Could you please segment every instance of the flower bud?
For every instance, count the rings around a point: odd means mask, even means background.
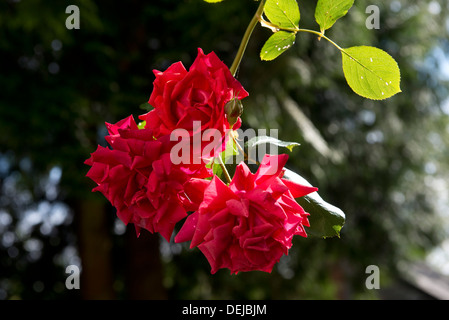
[[[235,97],[229,101],[225,106],[225,113],[226,113],[229,124],[231,127],[236,123],[238,118],[240,117],[243,112],[243,106],[240,100],[236,97]]]

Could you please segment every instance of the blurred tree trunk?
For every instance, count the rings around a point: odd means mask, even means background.
[[[348,270],[350,267],[350,265],[346,259],[342,259],[332,263],[329,272],[334,283],[336,287],[336,299],[341,300],[348,300],[352,298],[350,285],[349,284]]]
[[[159,234],[152,234],[142,228],[139,238],[137,238],[134,225],[129,225],[126,234],[128,259],[127,264],[126,276],[127,298],[130,299],[150,299],[148,300],[166,299],[167,295],[162,282],[163,278],[162,266],[159,247]]]
[[[82,299],[114,299],[115,295],[113,287],[113,276],[111,264],[111,253],[112,243],[108,229],[107,216],[105,205],[103,201],[88,199],[84,199],[75,206],[76,210],[75,214],[78,220],[78,231],[79,251],[82,263],[81,279],[80,286]]]

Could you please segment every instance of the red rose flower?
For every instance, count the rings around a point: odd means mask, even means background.
[[[271,156],[266,154],[256,174],[252,174],[245,163],[238,164],[233,180],[228,186],[215,176],[211,181],[192,179],[184,185],[187,194],[192,201],[200,204],[198,210],[188,216],[183,226],[175,238],[175,242],[191,241],[191,248],[198,246],[208,260],[212,268],[211,273],[215,273],[219,268],[228,268],[233,273],[256,270],[271,272],[274,265],[280,259],[283,254],[288,254],[288,250],[292,244],[292,237],[296,235],[307,236],[304,227],[309,225],[307,214],[294,198],[303,196],[317,190],[317,188],[300,185],[293,182],[284,183],[282,169],[288,159],[288,155]]]
[[[191,177],[205,177],[209,175],[204,166],[179,167],[172,164],[169,153],[171,144],[168,136],[164,136],[155,141],[152,130],[148,129],[139,130],[132,116],[130,116],[114,125],[106,124],[110,135],[105,138],[113,149],[98,146],[97,150],[84,162],[92,167],[86,175],[99,185],[92,191],[100,191],[111,203],[117,210],[117,215],[125,224],[134,223],[138,235],[141,227],[153,232],[159,232],[169,241],[175,224],[187,215],[183,205],[186,200],[184,195],[183,184]]]
[[[188,72],[181,62],[174,63],[164,72],[154,71],[156,78],[154,82],[154,88],[148,103],[153,106],[153,110],[139,117],[142,120],[146,121],[146,128],[152,129],[156,137],[171,134],[174,129],[186,129],[192,136],[194,129],[194,121],[199,121],[201,132],[207,129],[215,129],[219,131],[222,137],[230,127],[225,110],[225,105],[234,98],[242,99],[249,95],[239,82],[234,78],[225,64],[212,52],[207,55],[203,53],[202,49],[198,49],[198,55]],[[241,123],[240,119],[234,124],[233,129],[238,129]]]

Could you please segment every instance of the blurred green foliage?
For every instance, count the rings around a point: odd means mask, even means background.
[[[283,258],[271,274],[255,272],[231,276],[226,269],[210,276],[210,268],[199,250],[191,250],[185,245],[161,243],[164,287],[169,298],[294,299],[376,298],[376,292],[365,289],[365,267],[374,264],[380,266],[382,281],[394,278],[398,261],[420,258],[444,237],[439,215],[437,181],[448,177],[448,112],[442,106],[448,94],[448,81],[438,72],[439,62],[435,57],[435,47],[448,52],[448,4],[444,1],[430,1],[441,10],[430,10],[430,2],[397,0],[389,2],[358,0],[346,16],[337,22],[326,34],[341,46],[370,45],[382,48],[395,58],[401,70],[401,93],[388,100],[377,102],[358,97],[347,85],[341,69],[341,55],[333,46],[308,34],[299,34],[294,46],[273,62],[261,62],[259,56],[261,46],[271,34],[270,30],[256,27],[237,75],[250,95],[244,102],[243,124],[249,128],[278,128],[280,140],[301,142],[301,146],[292,151],[288,165],[318,187],[324,199],[344,210],[347,220],[339,238],[326,239],[297,238],[288,256]],[[114,123],[130,114],[136,115],[145,112],[139,108],[152,94],[153,69],[163,70],[176,61],[182,61],[186,67],[190,66],[200,46],[206,53],[214,50],[227,65],[231,64],[244,31],[258,4],[253,1],[227,1],[210,5],[201,0],[117,1],[7,1],[0,2],[0,298],[47,299],[79,298],[79,293],[64,289],[64,267],[76,257],[78,243],[72,208],[82,200],[102,197],[89,191],[92,187],[84,176],[88,169],[82,163],[99,144],[105,145],[105,121]],[[115,221],[113,208],[108,207],[111,215],[107,227],[113,240],[113,260],[110,265],[115,277],[114,289],[119,297],[126,297],[123,276],[125,266],[123,236]],[[38,220],[25,232],[19,230],[20,223],[33,212],[39,212],[39,206],[48,206],[47,213],[58,204],[66,214],[61,221],[45,228],[45,220]],[[313,1],[300,1],[301,19],[300,26],[317,30]],[[67,30],[65,7],[76,4],[80,8],[81,26],[79,30]],[[372,3],[380,7],[380,30],[367,30],[365,8]],[[57,194],[49,194],[46,182],[53,181]],[[60,179],[52,174],[54,167],[62,172]]]

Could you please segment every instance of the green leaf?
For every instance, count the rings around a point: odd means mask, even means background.
[[[225,149],[221,154],[222,159],[223,163],[227,164],[228,159],[239,154],[238,148],[235,141],[232,137],[234,135],[234,131],[229,131],[229,136],[226,144]]]
[[[348,84],[354,92],[364,97],[375,100],[380,100],[388,98],[400,92],[400,71],[396,62],[389,54],[382,50],[374,47],[366,46],[359,46],[345,49],[342,52],[342,62],[344,74]]]
[[[223,172],[222,168],[217,161],[213,160],[212,161],[212,171],[214,176],[215,174],[218,178],[222,179],[223,178],[222,176]]]
[[[144,129],[146,125],[146,121],[142,121],[138,123],[138,129]]]
[[[272,35],[266,42],[263,47],[261,51],[260,56],[262,60],[269,61],[274,59],[291,47],[295,42],[295,37],[296,37],[295,33],[283,31],[278,31]]]
[[[296,201],[302,206],[304,210],[310,214],[309,219],[310,227],[306,227],[307,234],[311,236],[327,238],[328,237],[340,236],[340,232],[345,222],[345,215],[342,210],[324,201],[316,191],[303,197],[297,198]],[[303,185],[312,186],[308,181],[298,174],[286,168],[283,178]]]
[[[334,23],[340,18],[344,16],[353,5],[354,0],[319,0],[316,7],[315,14],[315,21],[319,24],[322,34],[326,30],[333,26]]]
[[[264,9],[265,14],[271,23],[281,28],[288,28],[297,29],[299,22],[300,18],[300,14],[298,4],[296,0],[267,0]]]
[[[253,138],[252,138],[245,143],[245,147],[249,149],[256,147],[256,146],[269,143],[269,144],[273,144],[280,147],[284,147],[288,149],[291,153],[292,149],[296,146],[299,146],[300,144],[296,142],[288,142],[279,140],[276,138],[268,136],[258,136]]]
[[[220,153],[220,156],[224,164],[227,164],[228,160],[233,157],[239,154],[239,152],[234,139],[232,139],[231,135],[233,135],[233,131],[230,131],[229,134],[230,135],[226,144],[225,149],[225,150]],[[213,160],[212,158],[212,168],[213,174],[219,176],[217,177],[222,178],[223,171],[221,166],[219,163],[219,161],[214,158]]]
[[[144,103],[139,106],[140,109],[147,111],[147,112],[152,110],[154,108],[147,102]]]
[[[211,3],[216,3],[224,1],[222,0],[203,0],[206,2]]]

